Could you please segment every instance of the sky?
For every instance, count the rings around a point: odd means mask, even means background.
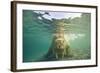
[[[80,17],[82,13],[78,13],[66,12],[61,12],[55,11],[57,12],[53,11],[35,11],[33,12],[44,14],[46,12],[50,13],[49,14],[49,15],[46,14],[42,16],[45,18],[51,20],[53,18],[57,19],[70,18],[68,17],[72,18],[76,17]]]

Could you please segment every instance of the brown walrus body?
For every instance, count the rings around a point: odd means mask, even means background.
[[[56,57],[56,59],[62,59],[68,54],[68,50],[69,46],[64,38],[65,37],[60,36],[56,36],[54,39],[54,43],[53,41],[54,45],[53,51]]]

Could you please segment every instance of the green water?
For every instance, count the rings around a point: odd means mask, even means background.
[[[53,30],[54,28],[52,22],[54,21],[41,17],[43,16],[38,13],[37,13],[32,10],[23,10],[23,62],[28,62],[43,61],[52,60],[52,57],[49,57],[45,56],[49,53],[49,54],[49,55],[53,53],[50,52],[50,54],[49,52],[52,41],[53,37],[52,34],[53,34]],[[74,23],[76,24],[81,23],[80,27],[81,26],[87,29],[81,29],[77,30],[73,28],[74,30],[71,31],[76,31],[76,33],[74,34],[82,33],[86,36],[72,40],[69,40],[71,50],[73,51],[71,52],[73,55],[71,58],[71,60],[84,59],[89,59],[91,58],[90,54],[91,48],[90,39],[91,41],[90,34],[91,34],[90,31],[90,14],[84,13],[84,16],[81,17],[81,19],[77,19],[77,18],[70,19],[70,23]],[[77,21],[81,21],[82,22],[77,22]],[[40,10],[39,12],[41,12]],[[40,17],[42,18],[39,18]]]

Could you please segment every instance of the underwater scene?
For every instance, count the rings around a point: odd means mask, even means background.
[[[91,59],[91,13],[72,12],[62,11],[55,11],[37,10],[23,10],[23,29],[23,62],[35,62],[52,61],[59,61],[63,60],[67,61],[74,60],[84,60]]]

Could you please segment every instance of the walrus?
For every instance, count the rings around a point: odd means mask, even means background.
[[[62,35],[57,35],[59,36],[55,36],[54,43],[54,47],[53,51],[55,55],[56,59],[62,59],[68,54],[68,50],[69,46],[66,41]]]

